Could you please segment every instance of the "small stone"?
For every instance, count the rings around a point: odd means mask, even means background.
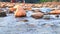
[[[49,15],[45,15],[43,18],[47,20],[51,19],[50,18],[50,16]]]
[[[16,9],[14,8],[9,8],[9,13],[13,13]]]
[[[36,26],[33,24],[29,24],[29,26]]]
[[[35,10],[31,10],[34,12],[43,12],[37,9]]]
[[[28,20],[22,20],[20,21],[27,22],[28,22]]]
[[[56,15],[57,19],[59,16],[60,15]]]
[[[7,17],[6,12],[0,12],[0,17],[5,17],[6,15]]]

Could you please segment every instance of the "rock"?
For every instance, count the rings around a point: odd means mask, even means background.
[[[14,17],[25,17],[26,16],[26,12],[25,11],[22,7],[23,6],[18,6],[16,11],[14,15],[16,16]]]
[[[53,10],[55,11],[52,11],[48,14],[60,14],[60,10]]]
[[[1,6],[1,8],[5,8],[6,7],[5,4],[1,4],[0,8]]]
[[[43,12],[37,9],[35,10],[31,10],[34,12]]]
[[[0,12],[0,17],[5,17],[6,15],[7,17],[6,12]]]
[[[35,13],[30,16],[34,18],[37,19],[42,18],[44,14],[40,12],[36,13]]]
[[[30,7],[25,7],[24,10],[32,10],[32,8]]]
[[[35,27],[35,24],[30,24],[27,26],[34,27]]]
[[[28,20],[22,20],[20,21],[27,22],[28,22]]]
[[[14,5],[13,3],[12,3],[8,3],[6,6],[10,8],[15,6]]]
[[[57,18],[59,18],[59,15],[56,15]]]
[[[13,13],[16,9],[14,8],[9,8],[9,13]]]
[[[43,18],[47,20],[51,19],[50,18],[50,16],[49,15],[45,15]]]
[[[16,5],[12,8],[16,8],[20,5]]]

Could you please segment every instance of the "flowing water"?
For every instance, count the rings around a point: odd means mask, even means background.
[[[60,17],[58,18],[55,17],[55,15],[51,15],[49,16],[53,19],[48,20],[42,19],[35,19],[31,17],[30,17],[32,13],[30,10],[28,13],[27,11],[27,17],[17,18],[15,18],[14,14],[7,14],[7,16],[5,17],[0,17],[0,34],[60,34]],[[26,22],[22,21],[24,20],[29,20]]]

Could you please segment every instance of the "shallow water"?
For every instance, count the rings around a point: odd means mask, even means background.
[[[57,19],[54,15],[50,15],[51,18],[54,18],[49,20],[41,19],[35,19],[31,17],[30,17],[32,13],[30,10],[28,13],[27,11],[27,17],[17,18],[15,18],[14,14],[7,14],[7,17],[0,17],[0,34],[60,34],[60,17],[58,18]],[[21,20],[28,20],[28,22],[25,22]]]

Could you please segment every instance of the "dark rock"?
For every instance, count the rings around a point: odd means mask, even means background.
[[[13,11],[9,11],[9,13],[13,13]]]
[[[57,19],[59,16],[60,15],[56,15]]]
[[[0,12],[0,17],[5,17],[6,15],[7,17],[6,12]]]

